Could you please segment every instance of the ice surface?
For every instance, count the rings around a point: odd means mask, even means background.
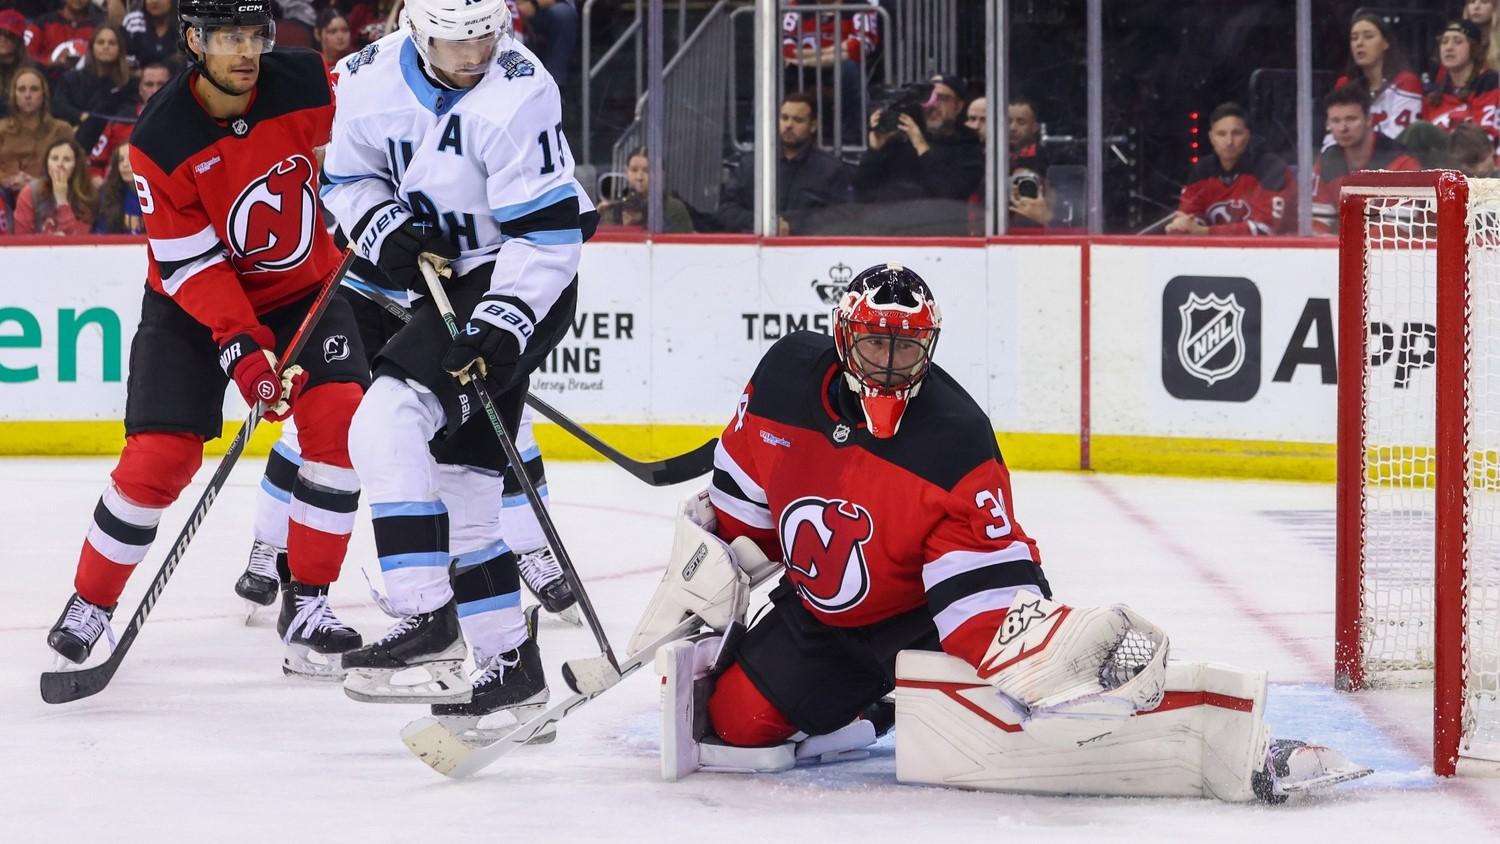
[[[446,781],[407,754],[397,733],[421,708],[356,704],[334,687],[285,679],[268,610],[248,629],[232,587],[248,551],[258,460],[247,460],[234,473],[113,684],[97,697],[55,708],[40,702],[36,676],[51,663],[43,639],[70,590],[78,546],[112,462],[74,459],[0,459],[0,572],[0,714],[0,841],[222,842],[625,841],[1030,841],[1395,842],[1500,840],[1500,780],[1439,781],[1429,773],[1430,698],[1418,692],[1337,695],[1329,690],[1333,623],[1332,486],[1302,484],[1019,473],[1014,484],[1016,517],[1039,541],[1058,597],[1076,604],[1128,602],[1170,631],[1175,657],[1267,667],[1273,680],[1268,717],[1278,734],[1328,742],[1380,772],[1333,795],[1292,807],[1230,806],[1209,801],[1027,797],[897,785],[890,736],[868,760],[771,776],[699,774],[671,785],[657,779],[657,686],[649,672],[631,678],[563,722],[557,743],[517,751],[472,781]],[[691,488],[650,489],[610,465],[553,463],[547,468],[556,517],[614,642],[622,646],[669,550],[673,504]],[[387,626],[356,569],[362,562],[378,584],[369,527],[362,519],[334,599],[344,619],[371,636]],[[128,587],[116,627],[121,630],[200,488],[196,484],[163,521],[159,543]],[[546,622],[540,642],[558,695],[560,659],[597,653],[588,632]]]

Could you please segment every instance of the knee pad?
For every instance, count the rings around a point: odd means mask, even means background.
[[[121,494],[132,503],[146,507],[163,508],[173,503],[190,481],[202,463],[203,441],[199,435],[174,432],[148,432],[129,436],[118,463],[111,475],[112,481]]]
[[[495,474],[460,466],[441,464],[436,467],[439,494],[449,514],[450,526],[450,551],[456,558],[488,548],[501,546],[504,539],[500,517],[500,504],[503,479]]]
[[[798,731],[775,706],[754,686],[739,663],[735,663],[719,677],[707,704],[710,723],[719,737],[729,744],[742,747],[756,747],[772,745],[785,741]]]
[[[351,423],[364,392],[359,384],[348,382],[318,384],[301,396],[294,409],[302,454],[305,459],[345,468],[351,467],[348,445]]]

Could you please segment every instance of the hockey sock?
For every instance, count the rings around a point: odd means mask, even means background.
[[[359,497],[359,479],[352,469],[307,460],[298,473],[293,487],[288,532],[288,564],[295,580],[310,585],[326,585],[337,579],[354,524]]]
[[[155,537],[162,512],[176,499],[202,462],[202,440],[190,434],[146,433],[127,437],[126,446],[111,477],[112,483],[99,500],[82,548],[75,580],[75,592],[93,604],[114,607],[134,567],[143,559]]]
[[[526,551],[546,546],[546,540],[537,517],[523,491],[512,467],[505,471],[501,513],[502,534],[512,548]],[[530,436],[529,416],[524,418],[517,446],[520,450],[526,473],[535,486],[544,506],[549,502],[544,466],[539,448],[534,441],[526,443]]]
[[[371,509],[376,548],[391,609],[402,616],[433,611],[447,603],[453,595],[448,572],[450,558],[448,550],[449,518],[442,501],[411,501],[407,502],[372,502]]]
[[[785,741],[798,731],[750,680],[737,661],[729,669],[719,676],[707,703],[710,722],[715,732],[728,744],[743,747],[771,746]]]
[[[475,653],[486,656],[511,650],[523,643],[527,637],[523,614],[520,607],[520,583],[515,554],[501,542],[454,557],[455,572],[453,582],[460,623],[466,640]]]
[[[290,517],[293,486],[304,460],[297,449],[295,434],[290,424],[284,424],[282,438],[275,443],[269,456],[257,495],[254,532],[256,538],[277,548],[286,549],[288,542],[288,521]]]

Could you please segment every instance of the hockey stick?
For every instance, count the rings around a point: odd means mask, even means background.
[[[402,741],[415,756],[434,770],[453,779],[470,776],[535,738],[580,707],[607,691],[612,685],[574,694],[514,728],[503,736],[488,744],[470,744],[448,730],[438,718],[428,716],[412,721],[401,732]],[[653,659],[657,650],[670,642],[687,637],[699,629],[704,622],[693,614],[677,626],[630,657],[619,667],[619,678],[628,676]]]
[[[53,704],[75,701],[102,691],[112,679],[177,567],[261,419],[261,411],[258,405],[251,410],[206,487],[112,652],[105,661],[93,667],[70,671],[44,672],[40,679],[41,696],[45,702]],[[346,250],[341,264],[325,282],[316,300],[293,336],[281,361],[283,369],[293,363],[307,341],[310,329],[317,324],[354,257],[352,250]]]
[[[665,486],[677,484],[711,472],[717,439],[711,439],[693,451],[656,461],[638,461],[623,454],[601,440],[558,410],[529,392],[525,401],[542,415],[606,458],[642,481],[653,486]],[[355,290],[402,321],[410,322],[411,317],[407,309],[377,290]]]
[[[551,549],[571,588],[586,622],[594,636],[603,656],[607,658],[616,675],[621,671],[601,623],[550,516],[524,466],[524,462],[501,418],[482,377],[469,379],[507,460],[516,470],[514,474],[527,499]],[[451,338],[458,338],[459,327],[452,307],[435,267],[424,257],[417,261],[434,304],[438,309]]]

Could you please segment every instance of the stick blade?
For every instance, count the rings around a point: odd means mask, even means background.
[[[597,694],[620,682],[623,677],[620,671],[616,670],[607,658],[601,656],[564,661],[562,668],[562,674],[567,685],[575,694],[592,695]]]
[[[460,771],[464,759],[472,753],[474,748],[464,742],[451,732],[436,717],[423,717],[408,723],[401,731],[401,739],[411,753],[435,771],[451,778],[457,778],[468,775]]]
[[[44,672],[40,678],[40,693],[44,702],[51,704],[67,703],[91,696],[103,690],[114,673],[114,666],[110,661],[93,667],[74,671],[54,671]]]
[[[650,469],[650,484],[655,485],[670,485],[684,482],[712,472],[717,439],[711,439],[692,451],[670,459],[656,462]]]

